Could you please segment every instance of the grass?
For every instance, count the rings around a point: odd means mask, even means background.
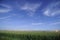
[[[60,40],[60,32],[50,31],[0,31],[0,40]]]

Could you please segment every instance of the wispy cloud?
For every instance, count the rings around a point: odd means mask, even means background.
[[[51,3],[51,4],[46,7],[48,8],[45,8],[44,13],[44,15],[49,16],[53,16],[60,15],[60,2],[53,2],[55,3]]]
[[[24,5],[20,7],[20,9],[28,12],[28,14],[26,15],[33,16],[36,11],[38,8],[38,6],[39,8],[41,4],[39,3],[40,4],[36,3],[38,4],[26,3]]]
[[[4,4],[0,4],[0,6],[4,7],[5,8],[0,8],[0,13],[5,13],[11,11],[11,6]]]
[[[43,23],[32,23],[32,25],[41,25],[45,23]]]
[[[60,23],[60,22],[53,22],[49,23],[32,23],[32,25],[37,26],[50,26],[59,25]]]
[[[11,17],[12,16],[8,16],[0,18],[1,19],[6,19]]]
[[[11,17],[16,16],[16,14],[13,14],[5,17],[1,17],[0,19],[7,19]]]
[[[60,24],[60,22],[53,22],[55,23],[50,23],[50,25],[56,25]]]
[[[44,15],[49,16],[50,16],[50,10],[48,9],[44,11]]]

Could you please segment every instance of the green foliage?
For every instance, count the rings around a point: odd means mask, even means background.
[[[47,32],[43,31],[45,32],[41,31],[0,31],[0,40],[60,40],[60,32]]]

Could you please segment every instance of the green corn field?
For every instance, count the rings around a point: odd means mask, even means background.
[[[50,31],[0,31],[0,40],[60,40],[60,32]]]

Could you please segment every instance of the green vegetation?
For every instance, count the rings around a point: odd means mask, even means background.
[[[60,40],[60,32],[48,31],[0,31],[0,40]]]

